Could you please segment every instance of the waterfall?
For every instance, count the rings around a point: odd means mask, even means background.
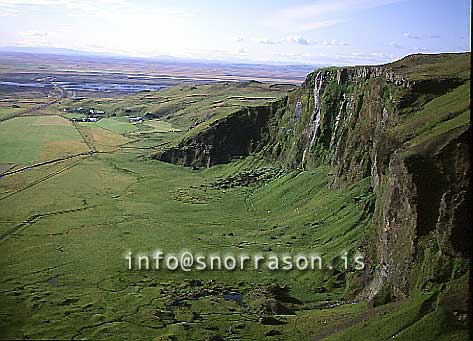
[[[388,112],[386,108],[387,107],[384,107],[382,112],[381,127],[383,129],[384,129],[388,118]]]
[[[320,96],[323,80],[323,76],[322,72],[318,72],[315,79],[314,92],[314,107],[309,124],[310,128],[309,138],[305,148],[303,152],[302,161],[301,160],[302,166],[304,166],[306,159],[307,152],[309,151],[315,141],[320,124],[321,118],[321,105]]]
[[[299,121],[302,111],[302,104],[300,100],[298,100],[296,104],[295,113],[293,121],[294,125],[295,124]]]
[[[338,129],[339,123],[340,122],[343,111],[345,108],[347,101],[345,94],[343,96],[342,104],[341,102],[340,108],[335,120],[333,131],[329,148],[331,149],[334,145]]]

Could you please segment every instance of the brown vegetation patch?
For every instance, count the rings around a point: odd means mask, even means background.
[[[81,128],[88,138],[98,151],[112,151],[117,149],[117,147],[130,141],[131,140],[123,136],[101,128],[97,127],[87,127],[81,126]]]
[[[64,126],[71,125],[71,122],[64,118],[57,115],[53,115],[49,114],[50,115],[39,116],[32,125],[45,125]]]
[[[65,141],[51,141],[44,143],[39,154],[39,160],[44,161],[72,155],[78,154],[89,150],[87,146],[83,141],[79,140],[75,141],[67,140]]]

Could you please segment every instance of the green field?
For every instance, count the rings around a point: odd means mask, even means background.
[[[97,123],[91,123],[100,127],[111,131],[115,133],[122,134],[129,133],[134,131],[138,129],[135,125],[128,122],[127,118],[120,119],[118,118],[103,118],[96,122]]]
[[[87,117],[85,114],[77,113],[63,113],[62,116],[68,119],[73,119],[73,118],[77,119],[81,119]]]
[[[152,132],[164,133],[173,132],[178,132],[181,130],[179,129],[174,127],[171,123],[160,120],[149,120],[144,122],[145,125],[151,127],[152,129],[153,127]]]
[[[0,123],[0,139],[2,142],[2,148],[0,148],[0,163],[13,163],[26,164],[31,163],[40,159],[40,153],[43,146],[49,142],[57,141],[66,142],[81,143],[81,137],[74,127],[65,120],[64,124],[54,122],[51,124],[47,121],[41,122],[42,118],[31,116],[29,117],[19,117]]]

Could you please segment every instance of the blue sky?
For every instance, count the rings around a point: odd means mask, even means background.
[[[470,1],[462,0],[274,0],[205,1],[185,0],[167,1],[163,0],[0,0],[0,46],[44,46],[75,49],[143,57],[171,56],[187,58],[212,59],[235,62],[282,62],[316,64],[363,64],[382,63],[397,59],[408,54],[420,52],[425,53],[470,51]]]

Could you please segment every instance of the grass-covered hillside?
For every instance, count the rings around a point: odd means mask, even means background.
[[[12,339],[281,340],[415,340],[468,340],[468,250],[463,242],[468,233],[467,208],[469,204],[468,116],[467,55],[435,56],[412,56],[387,66],[320,69],[309,75],[305,83],[297,88],[252,82],[181,86],[119,98],[65,99],[31,116],[20,116],[0,123],[0,135],[6,142],[0,152],[0,303],[0,339]],[[184,250],[208,254],[262,255],[317,254],[330,263],[319,270],[236,269],[232,271],[127,270],[126,253],[150,253],[158,249],[171,254]],[[345,268],[340,256],[345,251],[350,255],[362,255],[367,268],[356,270],[353,264]],[[85,116],[88,109],[103,111],[105,117],[95,122],[71,121]],[[144,121],[129,121],[139,115]]]
[[[92,108],[105,111],[108,115],[125,116],[145,116],[149,118],[159,118],[164,119],[175,125],[185,129],[193,127],[206,120],[221,118],[230,112],[242,107],[260,105],[280,97],[296,87],[289,85],[274,85],[253,81],[240,83],[232,82],[213,83],[208,85],[185,85],[172,87],[156,92],[143,92],[133,95],[117,98],[88,99],[68,100],[62,102],[58,107],[82,108]]]

